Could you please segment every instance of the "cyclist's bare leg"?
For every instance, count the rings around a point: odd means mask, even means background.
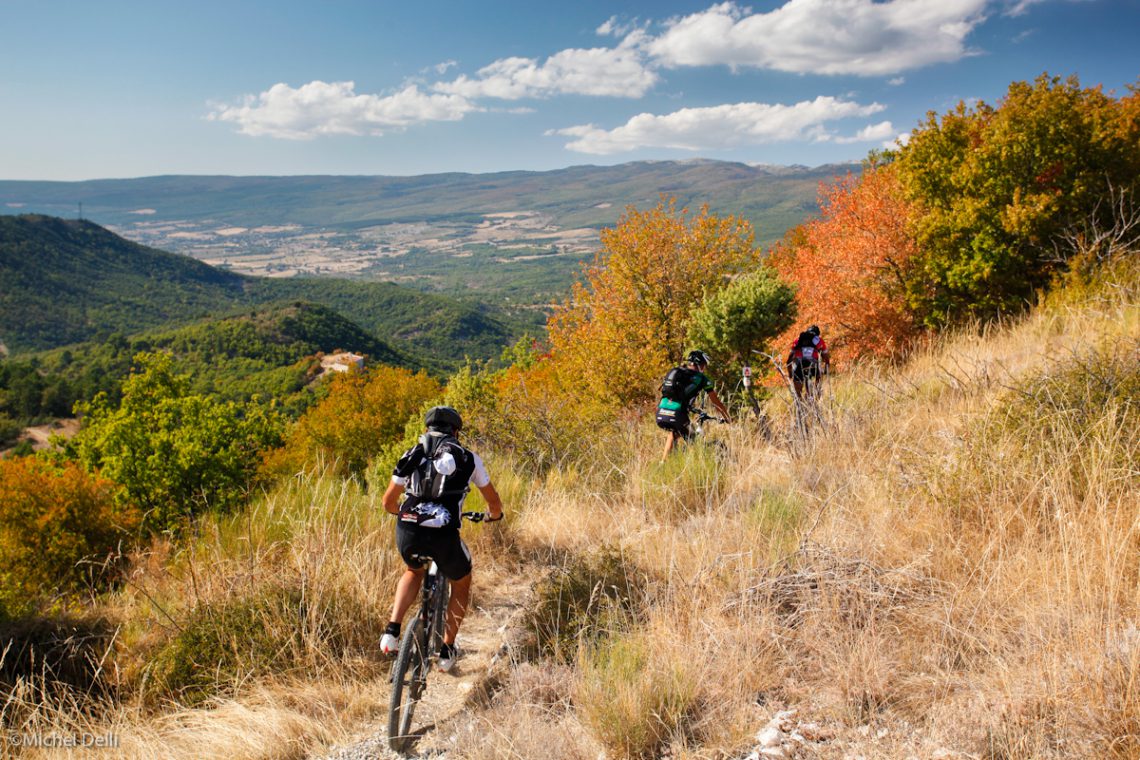
[[[803,397],[803,389],[804,383],[799,380],[793,380],[793,383],[797,399]]]
[[[444,643],[450,645],[454,644],[461,623],[465,615],[470,594],[472,574],[468,573],[465,577],[459,580],[450,582],[450,598],[448,603],[447,616],[444,635]]]
[[[392,613],[391,622],[401,623],[408,609],[414,601],[419,591],[427,568],[414,569],[408,568],[398,581]]]
[[[667,434],[662,461],[665,461],[668,457],[673,449],[678,438],[679,438],[679,434],[673,431],[669,431]]]

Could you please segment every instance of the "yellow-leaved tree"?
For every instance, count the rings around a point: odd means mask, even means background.
[[[696,215],[664,198],[655,208],[644,212],[630,206],[615,228],[602,230],[602,249],[584,271],[584,281],[575,284],[570,299],[551,318],[548,325],[554,360],[593,395],[621,405],[655,398],[664,369],[679,362],[686,350],[686,335],[691,315],[707,294],[723,287],[733,275],[756,266],[759,260],[751,224],[742,218],[712,214],[704,206]]]
[[[333,377],[327,398],[306,412],[297,422],[283,448],[268,455],[262,473],[267,476],[280,476],[321,465],[342,476],[363,476],[368,463],[387,445],[401,438],[410,417],[420,412],[426,404],[440,396],[442,392],[440,385],[423,371],[414,373],[402,368],[380,365],[363,373],[350,373]]]

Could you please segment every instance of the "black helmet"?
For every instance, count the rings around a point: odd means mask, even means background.
[[[689,353],[687,357],[687,362],[694,364],[698,364],[707,367],[710,363],[710,357],[704,352],[700,350],[694,350]]]
[[[447,406],[435,406],[428,411],[425,418],[425,424],[429,429],[452,434],[459,432],[462,427],[462,420],[459,414],[454,408]]]
[[[812,325],[808,328],[808,332],[812,334],[817,337],[819,337],[821,333],[820,328],[816,325]]]

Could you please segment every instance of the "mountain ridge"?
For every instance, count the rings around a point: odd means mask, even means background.
[[[818,212],[818,185],[860,167],[844,163],[811,168],[760,166],[706,159],[684,161],[647,161],[607,166],[584,164],[548,171],[517,170],[482,174],[456,172],[407,176],[363,175],[302,175],[288,176],[164,175],[143,178],[87,180],[78,182],[0,181],[0,212],[33,212],[67,216],[79,211],[130,240],[248,274],[275,277],[303,275],[394,282],[422,291],[469,296],[507,308],[548,304],[563,297],[579,272],[578,264],[600,250],[600,229],[615,226],[629,207],[650,208],[671,197],[679,207],[708,207],[719,215],[733,214],[752,222],[760,248],[774,244],[792,227]]]

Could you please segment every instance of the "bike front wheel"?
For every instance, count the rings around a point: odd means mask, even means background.
[[[403,753],[411,739],[410,730],[414,710],[425,689],[430,656],[425,638],[422,619],[417,615],[404,634],[392,672],[392,688],[389,707],[388,738],[390,749]]]

